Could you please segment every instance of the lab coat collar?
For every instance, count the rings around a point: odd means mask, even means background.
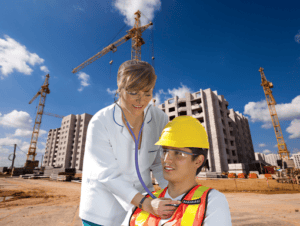
[[[115,104],[113,112],[113,119],[116,125],[117,125],[123,128],[124,126],[124,124],[122,120],[122,112],[120,108],[117,104]],[[152,104],[148,104],[146,108],[144,110],[144,115],[146,115],[146,119],[144,121],[144,127],[147,123],[148,125],[152,120],[151,109],[149,109],[148,113],[147,110],[151,105]],[[117,102],[120,106],[120,101],[118,101]],[[147,111],[147,116],[146,114]]]

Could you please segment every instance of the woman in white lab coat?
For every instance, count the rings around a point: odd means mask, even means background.
[[[164,127],[168,122],[168,117],[164,112],[150,104],[156,80],[156,76],[153,67],[146,62],[140,61],[126,61],[120,67],[118,72],[117,81],[119,98],[117,102],[97,112],[90,121],[88,126],[83,167],[80,207],[79,215],[83,221],[83,225],[93,226],[95,225],[116,226],[121,224],[126,215],[126,212],[134,206],[140,206],[146,211],[164,218],[169,217],[176,208],[168,205],[178,203],[177,201],[157,199],[153,200],[146,198],[142,195],[145,191],[138,178],[135,167],[135,145],[134,138],[128,127],[129,124],[137,140],[143,121],[144,125],[141,134],[138,150],[139,167],[142,178],[148,188],[153,191],[152,181],[150,175],[150,169],[161,187],[165,187],[168,183],[164,179],[162,173],[162,169],[158,152],[160,147],[154,145],[159,139],[159,137]]]

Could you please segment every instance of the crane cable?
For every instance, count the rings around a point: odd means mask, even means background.
[[[154,59],[155,59],[154,56],[154,35],[153,30],[153,26],[152,24],[151,31],[151,45],[150,49],[151,47],[150,55],[151,57],[151,53],[152,51],[152,57],[149,58],[152,59],[152,66],[155,70]],[[148,23],[152,21],[141,12],[142,16],[144,16],[147,20],[148,18]]]

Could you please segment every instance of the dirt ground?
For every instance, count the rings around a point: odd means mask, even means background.
[[[0,178],[0,226],[52,226],[56,225],[73,226],[81,226],[81,221],[78,216],[81,184],[69,182],[57,182],[45,180],[28,180],[17,178]],[[278,184],[273,180],[269,180],[267,186],[267,181],[263,179],[257,179],[253,180],[247,179],[238,179],[236,180],[230,179],[199,180],[200,184],[214,188],[224,193],[228,201],[231,213],[232,221],[232,225],[251,226],[249,225],[287,226],[300,225],[300,186],[296,185]],[[3,197],[6,197],[4,202]]]

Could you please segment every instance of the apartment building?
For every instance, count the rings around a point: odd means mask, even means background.
[[[296,168],[300,169],[300,153],[296,154],[294,154],[292,155],[295,166],[295,168]]]
[[[162,110],[169,116],[169,120],[171,120],[178,116],[185,115],[189,115],[199,120],[199,122],[203,125],[207,132],[210,145],[206,166],[202,171],[215,172],[220,173],[229,171],[228,164],[243,163],[247,164],[247,163],[255,160],[253,146],[248,121],[242,114],[234,112],[232,109],[228,110],[229,103],[226,100],[223,95],[218,95],[217,91],[212,91],[209,89],[204,90],[200,89],[200,91],[193,93],[186,93],[184,98],[175,97],[167,100],[158,107]]]
[[[88,124],[92,117],[93,116],[85,113],[81,115],[74,115],[72,114],[67,116],[62,119],[61,127],[56,129],[50,129],[47,140],[44,159],[43,166],[48,166],[68,168],[76,168],[76,170],[82,170],[84,153],[85,144],[87,128]]]

